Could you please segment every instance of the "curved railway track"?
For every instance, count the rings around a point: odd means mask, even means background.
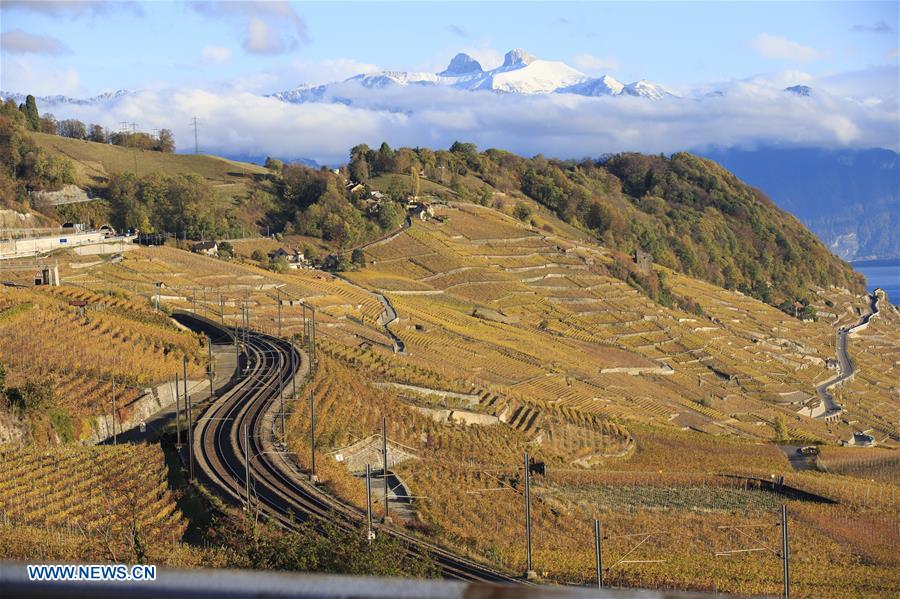
[[[232,387],[209,406],[195,424],[193,439],[195,462],[204,479],[233,504],[248,506],[245,454],[250,458],[250,505],[290,529],[296,522],[311,519],[330,520],[344,527],[359,529],[366,518],[362,512],[331,497],[298,475],[276,443],[272,432],[281,392],[295,376],[307,376],[309,368],[308,356],[284,340],[249,330],[238,369],[242,371]],[[523,584],[521,580],[392,527],[380,526],[377,531],[402,541],[414,555],[427,556],[436,563],[444,577],[474,582]],[[208,332],[212,329],[232,340],[235,333],[232,329],[188,313],[178,313],[176,318],[185,324]]]

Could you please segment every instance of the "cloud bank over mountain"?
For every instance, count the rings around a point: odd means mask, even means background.
[[[60,118],[75,118],[117,129],[122,121],[135,122],[139,128],[171,128],[181,148],[193,146],[192,117],[199,117],[201,146],[204,151],[246,156],[306,157],[328,165],[345,160],[348,149],[358,143],[446,147],[456,140],[473,141],[481,147],[496,147],[527,155],[541,153],[562,158],[592,156],[618,151],[667,152],[714,147],[753,147],[759,144],[832,148],[880,147],[899,150],[897,71],[883,69],[818,79],[797,71],[713,84],[671,95],[658,85],[643,81],[625,85],[608,76],[591,78],[562,63],[538,60],[519,50],[509,53],[505,65],[486,72],[475,59],[457,57],[441,73],[371,72],[327,85],[305,86],[272,97],[241,90],[184,89],[128,92],[80,102],[56,97],[38,106]],[[886,81],[875,96],[851,85],[868,77]]]

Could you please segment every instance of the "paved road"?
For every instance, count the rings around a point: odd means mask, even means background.
[[[231,503],[258,509],[290,528],[296,521],[329,519],[341,526],[356,530],[364,523],[364,513],[326,494],[298,472],[274,438],[273,431],[277,426],[281,392],[297,377],[305,377],[308,371],[308,356],[284,340],[250,331],[247,335],[240,378],[235,385],[220,397],[197,419],[193,438],[196,472]],[[457,555],[444,548],[410,535],[401,529],[379,525],[378,531],[405,542],[414,555],[428,556],[437,564],[445,577],[469,581],[515,583],[521,581],[491,567]],[[182,313],[177,316],[186,325],[193,319],[199,328],[214,326],[230,336],[231,330],[210,321]]]
[[[861,316],[858,322],[851,327],[841,326],[836,333],[836,358],[838,362],[838,374],[817,386],[816,391],[826,408],[824,412],[816,417],[823,418],[828,418],[843,412],[843,407],[837,403],[832,395],[828,390],[831,387],[842,383],[848,379],[854,374],[855,370],[848,352],[848,336],[856,329],[868,323],[878,312],[878,294],[880,290],[876,289],[869,297],[870,301],[869,312]]]

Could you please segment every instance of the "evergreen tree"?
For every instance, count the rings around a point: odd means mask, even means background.
[[[20,108],[25,115],[26,119],[27,128],[32,131],[41,131],[41,122],[37,107],[35,97],[30,94],[26,97],[26,103]]]

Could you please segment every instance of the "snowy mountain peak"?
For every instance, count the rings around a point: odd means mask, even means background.
[[[562,89],[558,91],[587,96],[596,96],[619,95],[626,86],[608,74],[596,79],[590,79]]]
[[[441,76],[452,76],[465,75],[483,72],[483,68],[479,62],[467,54],[463,53],[457,53],[450,62],[446,70],[440,73]]]
[[[672,94],[660,86],[651,82],[642,79],[636,82],[624,86],[621,91],[622,94],[647,98],[655,100],[661,99]]]
[[[812,88],[808,86],[804,85],[795,85],[793,86],[787,87],[783,90],[787,92],[793,93],[800,96],[810,96],[812,93]]]
[[[535,61],[535,58],[526,51],[522,49],[517,48],[506,53],[504,57],[504,62],[502,66],[507,68],[511,67],[524,66],[528,65]]]

